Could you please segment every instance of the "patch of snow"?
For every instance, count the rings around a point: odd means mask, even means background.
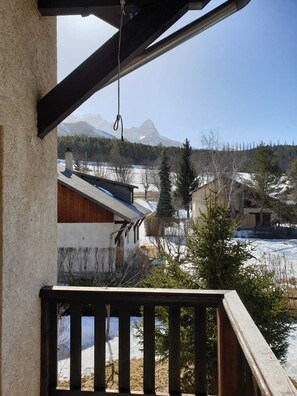
[[[252,252],[253,258],[248,261],[248,264],[263,262],[269,266],[269,261],[273,267],[269,269],[274,269],[273,264],[277,265],[285,266],[290,273],[292,277],[297,275],[297,239],[266,239],[268,240],[262,239],[249,238],[243,240],[251,242],[251,245],[254,250]]]
[[[114,197],[114,196],[110,191],[103,188],[99,186],[96,186],[97,188],[108,195],[112,197]]]
[[[292,328],[289,337],[289,346],[287,356],[287,360],[283,365],[283,367],[289,377],[296,381],[297,381],[297,322]]]
[[[69,379],[70,373],[70,361],[69,357],[70,349],[69,343],[70,333],[70,319],[68,315],[60,319],[58,325],[58,340],[59,350],[64,353],[59,353],[58,368],[58,373],[59,379]],[[82,317],[82,375],[87,375],[94,372],[94,317]],[[118,318],[110,317],[110,323],[109,340],[105,343],[106,357],[106,362],[109,363],[118,360]],[[131,317],[130,322],[131,333],[130,334],[130,358],[141,358],[142,356],[141,344],[136,336],[137,332],[134,325],[141,320],[137,317]]]

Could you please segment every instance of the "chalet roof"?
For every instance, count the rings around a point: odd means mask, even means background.
[[[224,173],[218,177],[214,177],[210,175],[202,180],[202,184],[191,193],[193,194],[201,190],[207,188],[220,179],[231,182],[236,184],[236,189],[239,189],[245,193],[249,194],[256,197],[260,194],[253,188],[252,180],[252,176],[250,173],[238,172],[233,173]],[[282,177],[279,184],[275,185],[277,192],[270,192],[266,194],[266,198],[267,202],[275,202],[280,200],[279,195],[281,193],[285,193],[289,187],[289,184],[286,177]],[[290,203],[290,200],[286,200],[287,203]]]
[[[79,194],[89,200],[103,207],[123,219],[129,222],[134,222],[145,217],[146,215],[150,213],[150,210],[139,204],[130,204],[114,197],[107,192],[92,185],[64,168],[64,166],[58,164],[58,183],[71,190]]]
[[[102,190],[106,190],[121,201],[127,202],[129,204],[133,204],[134,188],[139,188],[133,185],[108,179],[95,176],[86,173],[76,172],[72,172],[77,176],[94,186]]]
[[[219,179],[231,180],[235,181],[238,185],[244,186],[248,186],[248,183],[250,179],[250,174],[246,173],[236,172],[238,173],[225,173],[227,172],[223,173],[219,176],[214,176],[214,174],[210,173],[200,179],[200,184],[194,191],[193,189],[193,193],[210,185],[211,185]]]
[[[138,188],[138,186],[127,183],[117,181],[89,174],[76,171],[73,171],[74,174],[87,181],[90,180],[91,183],[91,181],[98,182],[105,182],[111,185],[121,186],[124,187],[128,188],[132,190],[136,188],[137,190]]]

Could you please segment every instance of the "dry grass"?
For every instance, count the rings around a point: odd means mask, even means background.
[[[143,371],[143,359],[132,359],[130,363],[130,382],[131,390],[136,391],[142,391]],[[156,392],[160,393],[164,393],[168,394],[168,362],[156,362]],[[118,390],[118,361],[113,364],[106,365],[106,385],[107,389]],[[82,389],[87,391],[88,390],[94,390],[94,375],[89,375],[82,378]],[[63,389],[69,388],[69,381],[59,381],[58,386]],[[297,381],[291,379],[294,386],[297,390]]]
[[[136,391],[142,391],[143,371],[143,359],[132,359],[130,363],[130,384],[131,390]],[[160,393],[168,393],[168,362],[156,362],[156,391]],[[118,361],[113,364],[106,365],[106,387],[109,389],[118,389]],[[94,386],[94,375],[90,375],[82,378],[82,390],[93,390]],[[59,381],[58,386],[65,389],[69,387],[69,381]]]

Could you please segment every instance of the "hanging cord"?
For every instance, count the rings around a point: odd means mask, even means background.
[[[120,101],[121,97],[120,86],[120,81],[121,61],[120,56],[122,35],[123,19],[123,18],[125,14],[125,8],[124,10],[125,4],[125,0],[120,0],[121,15],[120,18],[119,36],[118,49],[118,58],[117,56],[118,66],[117,70],[118,78],[117,80],[118,84],[118,110],[116,118],[116,120],[114,123],[113,128],[116,132],[118,129],[120,124],[121,132],[121,141],[123,141],[123,122],[122,117],[120,113]]]

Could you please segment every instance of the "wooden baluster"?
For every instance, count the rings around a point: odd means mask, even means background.
[[[130,392],[130,311],[126,308],[121,308],[119,315],[119,392],[128,393]]]
[[[178,395],[181,393],[180,388],[180,309],[177,307],[170,307],[169,310],[169,393],[172,395]]]
[[[71,303],[70,306],[70,367],[70,390],[81,390],[81,335],[82,331],[81,318],[81,304],[75,303]]]
[[[105,345],[106,337],[105,330],[106,318],[105,305],[101,303],[95,303],[94,306],[94,391],[105,391]]]
[[[155,393],[155,307],[144,307],[144,366],[144,370],[143,387],[144,393],[151,394]]]
[[[195,395],[200,396],[207,396],[206,371],[206,308],[195,308]]]

